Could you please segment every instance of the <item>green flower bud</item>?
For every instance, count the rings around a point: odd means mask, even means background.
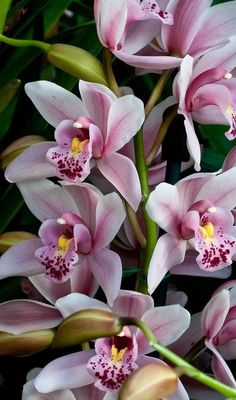
[[[20,154],[26,149],[33,144],[42,142],[46,140],[44,137],[37,135],[29,135],[20,138],[11,143],[0,155],[0,164],[2,169],[4,169]]]
[[[177,390],[177,376],[174,370],[167,366],[159,364],[148,364],[144,366],[139,368],[126,379],[120,390],[119,395],[119,400],[159,400],[165,398]]]
[[[41,330],[28,332],[16,335],[4,332],[0,332],[0,355],[20,356],[24,356],[33,354],[41,351],[47,348],[51,345],[54,335],[54,330],[50,329]]]
[[[76,345],[94,339],[102,337],[108,337],[118,335],[122,330],[122,326],[119,324],[117,316],[107,311],[95,309],[91,309],[89,310],[83,310],[73,314],[64,320],[58,328],[52,345],[53,348],[59,348]]]
[[[0,254],[2,254],[6,251],[12,246],[21,241],[31,239],[35,239],[38,237],[37,236],[31,233],[24,231],[13,231],[11,232],[5,232],[1,234],[0,235]]]
[[[66,72],[77,77],[77,78],[106,85],[107,84],[102,64],[96,57],[85,50],[77,47],[65,44],[53,44],[47,53],[47,57],[50,62],[57,67]]]

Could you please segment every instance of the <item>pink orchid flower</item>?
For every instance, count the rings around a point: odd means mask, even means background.
[[[113,193],[103,196],[96,188],[88,184],[75,185],[71,184],[66,184],[62,187],[47,180],[20,183],[19,187],[26,203],[31,211],[42,223],[39,232],[39,239],[26,240],[10,248],[0,259],[0,278],[11,276],[30,276],[44,273],[45,277],[51,281],[62,285],[70,279],[71,291],[79,290],[81,286],[92,285],[90,290],[94,291],[94,280],[101,286],[111,304],[117,295],[120,288],[122,269],[120,258],[116,253],[107,248],[117,233],[125,217],[125,211],[121,200],[117,194]]]
[[[202,331],[205,338],[205,345],[213,352],[212,367],[215,377],[231,386],[236,387],[236,382],[225,360],[231,360],[236,358],[236,281],[232,280],[223,284],[214,292],[212,297],[202,311],[201,321]]]
[[[236,251],[236,244],[235,231],[233,226],[234,220],[231,210],[233,210],[236,204],[236,187],[235,183],[236,175],[236,168],[233,168],[223,173],[218,175],[208,173],[202,174],[195,174],[181,180],[175,185],[164,183],[159,184],[153,192],[151,193],[147,203],[147,210],[149,215],[166,233],[158,239],[149,267],[148,280],[149,293],[153,292],[164,276],[172,267],[181,263],[184,261],[187,246],[196,250],[198,254],[196,261],[199,267],[204,271],[211,272],[227,267],[232,263],[232,258]]]
[[[187,135],[187,143],[190,154],[194,160],[196,170],[200,170],[200,146],[194,129],[193,120],[202,124],[215,124],[230,125],[229,130],[224,134],[229,140],[233,140],[236,135],[236,99],[235,95],[236,85],[236,78],[233,78],[231,72],[236,65],[235,37],[230,39],[228,44],[221,48],[207,53],[194,65],[194,59],[188,55],[184,58],[181,64],[180,71],[176,77],[173,86],[173,92],[179,104],[178,112],[184,116],[185,120],[184,122]]]
[[[73,183],[82,182],[89,174],[91,169],[96,165],[104,177],[110,181],[135,210],[137,210],[141,197],[140,183],[136,169],[132,161],[118,152],[138,131],[144,120],[144,109],[142,101],[131,94],[118,98],[105,86],[98,84],[80,81],[79,86],[82,100],[63,88],[51,82],[43,81],[37,81],[25,85],[26,92],[38,110],[48,123],[55,127],[55,142],[44,142],[31,146],[10,164],[6,171],[6,178],[12,182],[17,182],[55,176]]]
[[[236,16],[236,2],[232,1],[212,6],[212,0],[199,0],[194,2],[190,0],[151,1],[129,0],[117,0],[114,8],[109,1],[96,0],[93,4],[98,35],[104,46],[109,48],[115,55],[126,63],[145,70],[159,73],[163,69],[175,68],[180,65],[182,59],[187,53],[195,59],[212,49],[226,44],[229,37],[235,34]]]
[[[140,330],[132,328],[124,327],[123,331],[115,337],[98,339],[95,342],[95,350],[83,351],[67,355],[51,362],[41,371],[35,380],[35,387],[41,393],[50,393],[56,390],[75,389],[91,384],[103,392],[107,392],[105,398],[115,400],[119,389],[126,378],[134,370],[140,366],[152,362],[161,362],[161,361],[145,355],[153,350]],[[152,298],[147,295],[143,295],[136,292],[121,290],[111,309],[106,305],[97,300],[97,308],[110,310],[116,314],[129,317],[130,316],[140,319],[148,325],[152,330],[154,334],[163,344],[167,345],[173,342],[182,335],[189,325],[190,319],[189,313],[179,305],[171,305],[163,307],[154,307]],[[80,294],[75,293],[58,300],[56,306],[65,318],[80,309]],[[173,399],[189,399],[181,383],[179,382],[178,391],[173,395]],[[96,300],[92,298],[93,306],[90,299],[88,298],[88,308],[94,307]]]
[[[197,358],[202,357],[205,366],[211,367],[214,374],[217,379],[231,386],[236,386],[236,382],[230,369],[225,360],[230,360],[235,359],[236,355],[235,349],[236,337],[236,331],[235,327],[236,321],[236,281],[232,280],[221,284],[214,293],[202,311],[192,316],[190,325],[186,332],[182,335],[180,339],[171,346],[172,350],[184,357],[196,343],[205,338],[205,348],[202,348]],[[210,350],[211,354],[205,352],[206,348]],[[199,388],[195,387],[196,394],[199,392]],[[202,398],[198,396],[195,399]]]

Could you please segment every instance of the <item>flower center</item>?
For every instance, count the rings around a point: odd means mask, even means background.
[[[64,252],[65,254],[68,250],[70,245],[70,243],[72,239],[67,237],[66,235],[61,235],[58,239],[57,243],[58,249],[58,250]]]
[[[115,347],[114,343],[111,348],[111,360],[115,362],[119,362],[122,361],[122,360],[124,356],[126,351],[127,351],[127,347],[125,347],[125,348],[118,351],[119,350]]]
[[[81,141],[78,137],[74,137],[72,140],[71,145],[71,150],[74,156],[75,155],[79,155],[82,151],[85,144],[88,143],[88,139],[83,140]]]
[[[214,227],[212,223],[210,222],[209,222],[201,226],[200,224],[199,229],[199,230],[202,236],[205,240],[208,239],[212,239],[214,236]]]

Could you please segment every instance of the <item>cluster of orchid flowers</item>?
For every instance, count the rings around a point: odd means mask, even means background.
[[[110,80],[107,85],[79,79],[80,98],[52,82],[46,81],[29,82],[25,86],[25,91],[43,118],[55,128],[55,139],[31,145],[8,165],[5,174],[7,181],[16,183],[28,208],[41,223],[37,237],[22,241],[8,249],[0,258],[0,279],[16,276],[28,277],[21,286],[30,299],[12,300],[0,304],[0,331],[16,337],[22,334],[54,329],[76,313],[88,309],[99,310],[121,316],[141,320],[150,328],[156,339],[182,357],[187,359],[197,344],[202,343],[190,360],[211,370],[217,380],[235,388],[236,382],[226,360],[236,359],[236,280],[225,281],[213,294],[201,313],[191,316],[185,308],[187,297],[183,292],[168,291],[165,304],[155,307],[152,295],[167,273],[226,279],[231,275],[232,263],[236,256],[235,210],[236,206],[236,148],[232,148],[219,172],[199,172],[201,163],[201,149],[193,123],[227,125],[225,136],[232,141],[236,136],[236,80],[234,76],[236,65],[236,0],[213,6],[211,0],[151,0],[115,0],[94,0],[94,12],[98,36],[104,47],[125,63],[135,67],[138,75],[153,72],[160,75],[159,86],[175,72],[171,96],[160,102],[154,92],[154,100],[146,105],[134,95],[131,88],[114,86]],[[168,360],[146,355],[153,351],[142,330],[126,325],[114,336],[97,338],[92,346],[56,359],[41,369],[37,368],[29,372],[22,394],[22,400],[58,399],[67,400],[116,400],[123,384],[137,369],[149,364],[167,365]],[[181,165],[186,170],[193,165],[197,172],[186,176],[175,184],[165,182],[166,161],[161,161],[161,150],[163,127],[171,114],[170,123],[181,114],[186,135],[186,144],[191,160]],[[176,392],[164,397],[170,400],[202,399],[208,397],[213,399],[225,398],[213,390],[184,378],[178,381]],[[138,291],[121,289],[122,272],[132,266],[139,266],[138,276],[148,284],[137,285]],[[95,298],[99,286],[103,290],[107,303]],[[156,226],[165,232],[157,239]],[[147,257],[149,243],[153,246]],[[141,145],[136,139],[139,134]]]

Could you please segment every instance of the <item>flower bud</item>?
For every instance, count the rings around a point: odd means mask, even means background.
[[[122,326],[119,325],[117,316],[107,311],[95,309],[91,309],[89,310],[83,310],[73,314],[64,320],[58,328],[52,345],[53,348],[58,348],[76,345],[94,339],[102,337],[108,337],[118,335],[122,330]]]
[[[119,395],[119,400],[159,400],[165,398],[177,390],[177,376],[173,368],[160,364],[148,364],[144,366],[139,368],[126,379],[120,390]]]
[[[65,44],[53,44],[50,48],[47,54],[48,61],[57,67],[64,71],[81,79],[88,81],[102,84],[107,85],[107,84],[102,64],[95,56],[83,49],[73,46]]]
[[[17,90],[20,85],[21,81],[18,79],[13,79],[6,84],[0,87],[0,113],[4,111],[4,110],[8,105],[14,96]]]
[[[5,169],[10,163],[12,161],[20,154],[26,149],[30,146],[36,143],[39,143],[45,141],[45,138],[41,136],[37,135],[29,135],[20,138],[11,143],[0,155],[0,164],[2,169]]]
[[[6,251],[12,246],[21,241],[31,239],[35,239],[38,237],[37,236],[31,233],[23,231],[13,231],[11,232],[5,232],[1,234],[0,235],[0,254],[2,254]]]
[[[0,355],[20,356],[24,356],[33,354],[41,351],[47,348],[51,345],[54,335],[54,329],[45,329],[42,330],[27,332],[16,335],[14,334],[4,332],[0,332]]]

